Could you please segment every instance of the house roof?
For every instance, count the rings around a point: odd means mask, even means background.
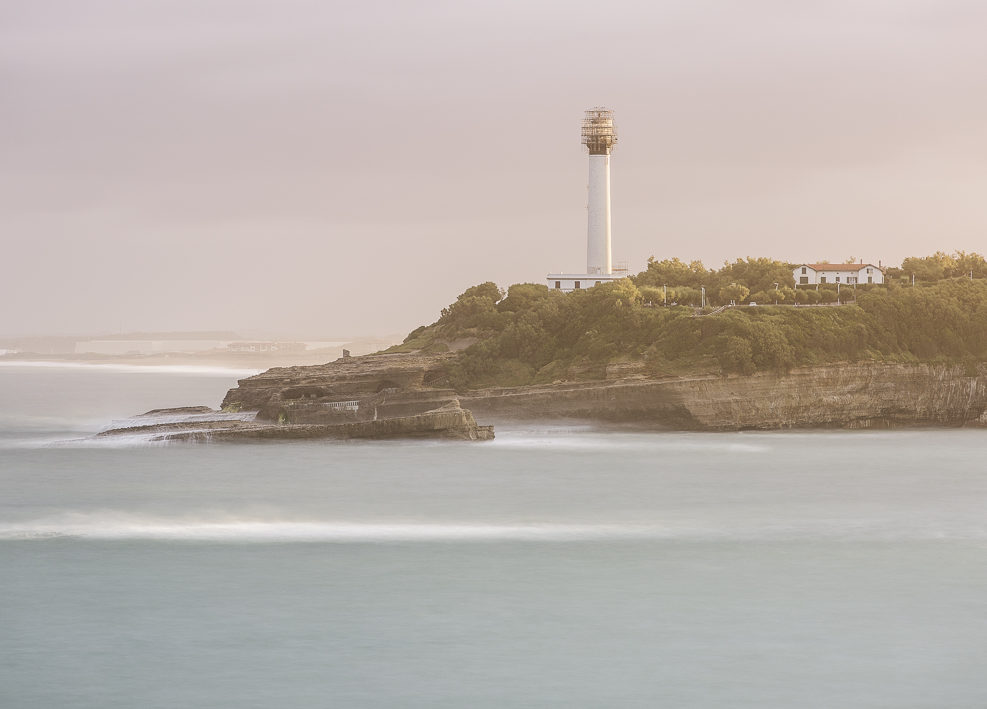
[[[866,267],[877,268],[883,272],[883,270],[872,264],[859,263],[841,264],[818,263],[814,264],[801,264],[807,266],[817,271],[859,271]]]

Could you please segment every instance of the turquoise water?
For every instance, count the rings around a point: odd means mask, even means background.
[[[218,402],[238,375],[227,372],[92,370],[3,366],[0,380],[0,707],[794,707],[984,707],[987,702],[983,665],[987,650],[987,432],[959,430],[865,433],[689,434],[602,430],[580,425],[501,426],[493,443],[310,443],[189,446],[85,439],[111,420],[161,406]]]

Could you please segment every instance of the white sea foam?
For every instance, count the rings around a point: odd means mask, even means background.
[[[831,524],[819,521],[795,524],[743,524],[709,527],[686,523],[664,525],[628,524],[505,523],[498,524],[314,521],[219,519],[213,520],[140,517],[109,512],[105,514],[70,514],[27,522],[0,524],[0,541],[69,538],[100,540],[194,541],[240,543],[316,542],[331,543],[447,542],[458,543],[510,541],[524,542],[617,541],[649,540],[726,542],[807,540],[834,541],[887,541],[986,540],[987,530],[983,527],[921,527],[883,522],[847,524]]]
[[[515,524],[435,524],[259,521],[197,521],[125,518],[68,518],[43,520],[18,524],[0,524],[0,539],[44,539],[56,537],[71,537],[101,540],[164,540],[262,542],[293,542],[490,541],[505,540],[556,541],[646,537],[655,536],[654,528],[617,525]]]
[[[56,435],[52,434],[21,436],[0,436],[0,449],[5,450],[32,449],[91,448],[96,449],[145,447],[151,445],[169,445],[175,442],[154,440],[160,433],[131,433],[97,437],[91,434],[94,432],[86,432],[82,437],[68,437],[63,433]]]

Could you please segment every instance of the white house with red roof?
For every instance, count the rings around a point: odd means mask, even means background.
[[[844,285],[867,284],[884,284],[884,273],[881,267],[870,264],[860,263],[842,264],[816,263],[814,264],[802,264],[793,269],[793,277],[797,286],[839,283]]]

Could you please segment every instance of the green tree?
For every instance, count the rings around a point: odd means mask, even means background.
[[[488,328],[496,326],[497,312],[495,305],[503,296],[504,292],[491,282],[487,282],[469,288],[460,295],[455,302],[441,311],[440,323],[461,327],[475,327]]]
[[[497,307],[500,312],[511,312],[521,310],[537,309],[554,297],[564,297],[563,292],[553,289],[549,289],[546,285],[538,284],[524,283],[522,284],[515,284],[509,287],[506,297],[499,301]]]
[[[950,277],[966,277],[981,278],[987,277],[987,260],[981,255],[975,252],[967,253],[963,251],[957,251],[952,256],[954,263],[953,269],[947,271],[946,275]]]
[[[749,258],[739,259],[732,263],[725,263],[716,276],[723,282],[736,282],[744,285],[752,292],[773,290],[775,281],[781,286],[794,287],[793,265],[767,258]]]
[[[790,304],[795,303],[796,289],[785,286],[776,290],[778,303]]]
[[[648,259],[647,270],[634,278],[638,286],[647,285],[660,287],[666,285],[670,287],[687,286],[693,288],[697,288],[710,278],[710,271],[705,268],[701,261],[695,260],[687,264],[677,258],[656,261],[653,256]]]
[[[740,303],[746,299],[750,292],[749,288],[743,285],[733,282],[726,286],[722,287],[719,291],[720,303],[726,303],[733,302]]]
[[[668,298],[670,303],[676,303],[679,305],[684,305],[697,306],[701,305],[701,292],[698,288],[694,288],[686,286],[681,286],[674,288],[669,288]]]
[[[661,287],[644,285],[640,287],[639,290],[641,297],[642,303],[649,303],[655,305],[664,305],[664,292]]]
[[[931,256],[919,258],[910,256],[902,261],[901,271],[910,278],[914,276],[915,280],[921,282],[937,282],[951,274],[957,272],[957,263],[955,259],[940,250]]]

